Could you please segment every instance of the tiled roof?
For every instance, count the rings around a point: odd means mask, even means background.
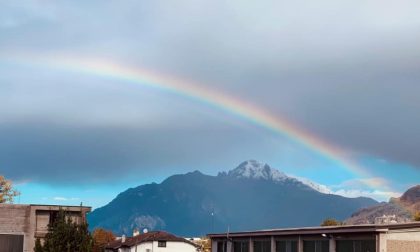
[[[132,237],[127,237],[123,243],[121,239],[113,241],[107,244],[108,245],[104,248],[111,249],[116,249],[122,247],[131,247],[145,242],[154,241],[165,241],[180,242],[184,242],[190,244],[194,246],[198,246],[196,244],[183,238],[175,236],[175,235],[162,231],[154,231],[148,233],[140,234],[136,236]]]

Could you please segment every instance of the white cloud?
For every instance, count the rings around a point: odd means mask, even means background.
[[[368,185],[375,186],[378,188],[384,188],[384,185],[388,185],[388,181],[384,178],[379,177],[364,179],[354,179],[345,181],[338,185],[333,185],[329,186],[315,182],[306,178],[294,176],[291,176],[296,178],[305,184],[318,191],[322,193],[339,195],[345,197],[351,198],[362,197],[367,197],[372,198],[379,201],[388,201],[392,197],[400,197],[402,193],[390,190],[371,189]]]
[[[338,189],[340,190],[333,191],[333,194],[341,195],[341,196],[353,198],[358,197],[369,197],[375,199],[379,201],[388,201],[392,197],[400,197],[402,193],[398,192],[389,191],[373,190],[371,191],[365,190],[349,189],[351,190],[342,189]]]
[[[357,178],[344,181],[341,183],[337,185],[331,185],[330,187],[334,190],[347,189],[351,189],[351,190],[355,189],[365,191],[372,191],[372,188],[376,189],[377,188],[381,188],[382,190],[393,191],[388,189],[390,189],[390,181],[385,178],[381,177],[372,177],[370,178]]]
[[[53,198],[53,200],[58,201],[73,201],[80,200],[79,198],[73,197],[69,198],[58,196],[57,196]]]

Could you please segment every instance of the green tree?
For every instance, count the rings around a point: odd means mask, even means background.
[[[17,190],[13,189],[13,185],[11,181],[6,179],[4,176],[0,175],[0,203],[13,203],[14,198],[20,194]]]
[[[39,238],[37,238],[35,242],[35,245],[34,252],[44,252],[44,251],[43,247]]]
[[[343,223],[335,219],[331,218],[328,218],[324,220],[321,224],[321,226],[339,226],[343,225]]]
[[[71,217],[66,212],[61,209],[58,214],[56,220],[49,226],[49,230],[44,240],[44,244],[42,246],[41,242],[37,242],[35,246],[35,252],[92,252],[93,240],[88,230],[88,227],[86,223],[78,224],[73,222]]]

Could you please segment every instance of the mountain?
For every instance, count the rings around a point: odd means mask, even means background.
[[[255,161],[246,161],[233,170],[220,173],[216,176],[205,175],[197,171],[181,175],[175,175],[168,178],[160,184],[152,183],[129,189],[121,193],[106,206],[96,209],[88,216],[91,229],[99,227],[110,229],[119,234],[130,234],[134,228],[141,230],[146,227],[151,230],[163,229],[176,234],[186,236],[198,236],[213,232],[232,231],[319,225],[324,218],[332,217],[342,220],[358,209],[378,203],[370,198],[346,198],[341,196],[321,193],[312,187],[269,166]]]
[[[345,221],[348,224],[365,224],[374,223],[377,218],[385,216],[396,216],[391,220],[400,223],[409,222],[413,220],[413,217],[416,212],[420,211],[420,185],[418,185],[413,187],[408,190],[399,198],[391,198],[388,203],[381,203],[377,205],[362,209],[354,213],[349,219]]]

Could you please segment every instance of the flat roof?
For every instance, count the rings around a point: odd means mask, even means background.
[[[29,207],[27,206],[38,207],[55,207],[60,208],[58,207],[67,208],[78,208],[91,209],[93,208],[89,206],[71,205],[63,205],[45,204],[20,204],[10,203],[12,204],[6,203],[8,204],[0,204],[1,206],[5,207],[12,206],[10,207],[14,206]]]
[[[65,205],[49,204],[28,204],[31,206],[35,206],[56,207],[73,207],[71,208],[75,207],[88,208],[93,208],[89,206],[77,205]]]
[[[409,222],[411,223],[393,224],[380,224],[352,225],[335,226],[315,227],[287,228],[250,231],[222,233],[207,234],[211,238],[215,238],[236,237],[259,236],[286,235],[300,235],[323,234],[362,233],[377,233],[386,232],[390,230],[416,229],[420,229],[420,222]]]

